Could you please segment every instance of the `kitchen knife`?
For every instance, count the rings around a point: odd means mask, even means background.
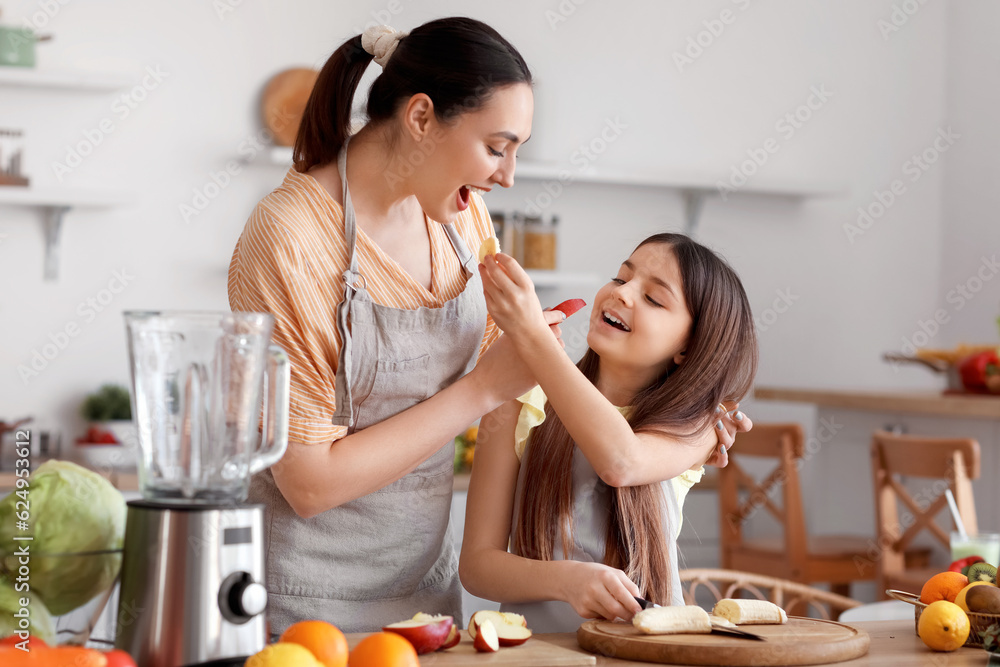
[[[710,615],[710,619],[712,623],[712,633],[726,635],[748,639],[766,641],[765,637],[759,635],[735,628],[728,627],[718,624],[718,620]],[[640,597],[633,596],[642,609],[656,608],[660,606]]]

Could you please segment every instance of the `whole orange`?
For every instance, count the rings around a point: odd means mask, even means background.
[[[949,572],[936,574],[926,581],[921,591],[920,601],[927,604],[940,600],[945,600],[953,602],[960,591],[967,586],[969,582],[966,576],[958,572]]]
[[[927,606],[921,614],[918,623],[918,635],[925,644],[930,648],[937,651],[954,651],[963,645],[970,633],[970,622],[965,612],[956,604],[942,600],[938,600]]]
[[[419,661],[416,651],[410,642],[398,635],[392,633],[382,632],[370,635],[359,642],[351,652],[349,660],[350,667],[419,667]]]
[[[335,626],[327,622],[318,620],[309,620],[295,623],[285,630],[279,641],[294,643],[304,647],[311,651],[318,661],[326,667],[343,667],[347,665],[349,652],[347,640],[343,633]]]

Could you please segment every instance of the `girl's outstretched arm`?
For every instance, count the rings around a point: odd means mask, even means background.
[[[552,344],[543,336],[547,331],[530,278],[510,256],[499,254],[485,260],[481,271],[488,308],[495,321],[511,338],[522,359],[530,369],[573,439],[602,480],[610,486],[629,486],[655,483],[678,476],[686,470],[709,460],[720,443],[727,447],[732,444],[734,430],[747,430],[753,425],[748,416],[737,424],[724,414],[718,414],[722,429],[709,425],[692,441],[655,433],[634,433],[625,418],[578,369],[558,344]]]
[[[523,602],[559,600],[569,603],[584,618],[629,619],[641,609],[632,597],[640,594],[638,588],[622,571],[597,563],[587,563],[569,560],[541,561],[517,556],[507,552],[519,465],[514,449],[515,429],[521,404],[511,400],[481,419],[469,492],[459,572],[463,585],[472,595],[500,602]]]

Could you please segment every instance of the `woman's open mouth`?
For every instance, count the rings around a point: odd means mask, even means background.
[[[457,203],[459,211],[464,211],[469,205],[471,198],[471,193],[476,192],[481,196],[490,191],[490,190],[471,185],[464,185],[458,190]]]

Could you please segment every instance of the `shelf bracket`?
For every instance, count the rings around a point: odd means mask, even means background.
[[[693,237],[701,214],[705,198],[707,194],[705,190],[697,189],[685,189],[680,192],[684,201],[685,234],[690,237]]]
[[[45,209],[46,217],[44,221],[45,231],[45,246],[44,279],[48,281],[54,281],[58,279],[59,267],[59,247],[64,215],[70,210],[70,206],[47,206]]]

